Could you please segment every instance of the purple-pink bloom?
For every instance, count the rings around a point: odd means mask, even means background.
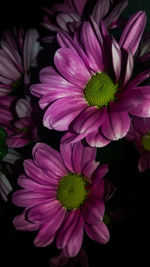
[[[0,123],[1,127],[5,130],[8,136],[7,139],[7,146],[10,148],[15,148],[22,147],[31,142],[37,140],[37,128],[33,115],[33,113],[31,105],[31,101],[29,97],[19,99],[19,100],[12,96],[2,96],[4,97],[0,97]]]
[[[134,144],[136,148],[139,153],[138,168],[139,171],[142,172],[149,168],[150,168],[150,118],[143,118],[133,117],[129,132],[128,133],[126,137],[128,141],[130,141]]]
[[[99,26],[101,21],[103,20],[106,26],[107,27],[112,28],[119,24],[119,20],[118,20],[122,12],[126,7],[129,1],[125,0],[121,1],[119,0],[115,1],[107,0],[97,0],[95,5],[90,2],[91,1],[85,0],[65,0],[64,3],[54,3],[50,9],[46,8],[44,8],[47,14],[44,18],[43,21],[42,25],[52,32],[59,32],[64,31],[70,33],[74,32],[81,24],[85,20],[89,19],[89,15],[91,15],[94,19],[98,26]],[[51,41],[53,38],[53,36],[49,36],[45,38],[43,38],[47,41]]]
[[[16,229],[24,231],[32,231],[39,230],[34,242],[35,246],[44,247],[52,243],[55,238],[57,248],[62,249],[65,256],[70,257],[77,256],[82,244],[84,229],[91,239],[103,244],[109,241],[109,233],[107,228],[103,221],[104,212],[105,210],[104,199],[107,194],[103,178],[108,170],[107,164],[99,165],[99,162],[95,162],[96,149],[84,145],[80,142],[73,144],[60,144],[60,153],[44,143],[38,143],[34,146],[32,154],[34,159],[28,159],[24,161],[24,167],[26,174],[22,174],[18,180],[18,184],[23,188],[15,192],[13,196],[13,203],[18,206],[25,208],[22,214],[14,218],[13,222]]]
[[[39,37],[38,31],[34,29],[30,29],[25,33],[21,27],[18,31],[14,28],[12,32],[6,29],[2,34],[0,42],[1,47],[0,50],[0,96],[4,96],[10,94],[15,93],[21,90],[23,92],[25,85],[30,84],[30,70],[31,66],[36,66],[36,59],[40,48],[39,43],[37,40]]]
[[[94,21],[83,23],[81,30],[75,33],[73,40],[67,33],[58,33],[58,41],[61,47],[56,51],[54,58],[55,68],[51,67],[46,67],[40,71],[40,84],[35,84],[31,85],[31,91],[33,95],[40,98],[39,103],[40,107],[46,110],[42,121],[45,127],[59,131],[68,131],[61,141],[67,143],[76,142],[85,138],[87,142],[90,146],[103,147],[112,141],[124,137],[127,133],[130,127],[130,114],[142,117],[150,117],[150,86],[137,86],[143,81],[149,77],[150,70],[146,70],[135,77],[131,79],[134,63],[134,55],[137,49],[145,27],[146,19],[145,12],[140,11],[133,15],[129,20],[125,27],[118,43],[113,37],[111,38],[104,24],[102,22],[100,29]]]

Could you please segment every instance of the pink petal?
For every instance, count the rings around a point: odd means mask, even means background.
[[[42,185],[49,185],[56,186],[58,185],[58,181],[55,177],[55,176],[50,175],[45,172],[39,167],[35,164],[33,160],[29,159],[28,159],[24,161],[24,168],[27,175],[28,176],[33,180],[38,183]]]
[[[74,121],[71,126],[71,127],[75,133],[76,132],[82,134],[86,133],[87,134],[88,134],[96,129],[101,126],[104,121],[105,121],[106,117],[105,111],[104,109],[100,110],[98,109],[94,106],[90,106],[83,110]]]
[[[86,140],[89,145],[93,147],[103,147],[110,143],[110,140],[109,140],[103,136],[99,129],[96,131],[94,131],[86,136]]]
[[[95,158],[95,156],[96,150],[83,145],[81,142],[78,142],[74,144],[72,151],[72,159],[75,172],[81,174],[84,167],[88,161],[96,159]]]
[[[91,69],[95,72],[103,71],[104,70],[103,57],[103,53],[101,44],[98,40],[95,33],[94,32],[92,28],[90,23],[89,22],[85,22],[82,27],[81,32],[81,41],[83,45],[86,52],[86,54],[89,60],[89,65]]]
[[[63,163],[60,153],[54,149],[47,145],[43,143],[38,143],[34,146],[33,151],[33,156],[35,161],[38,166],[49,174],[55,177],[61,177],[65,176],[67,172],[68,172]]]
[[[92,177],[92,181],[94,184],[98,184],[101,180],[107,173],[109,169],[108,170],[108,165],[107,164],[103,164],[99,166],[98,167],[94,173]]]
[[[38,230],[40,226],[38,225],[40,224],[34,224],[26,220],[25,217],[26,216],[25,212],[20,215],[16,216],[13,220],[13,224],[17,230],[24,231],[34,231]]]
[[[85,230],[89,237],[95,241],[100,242],[98,243],[104,244],[108,242],[110,237],[109,234],[108,230],[106,226],[103,222],[98,223],[100,224],[91,224],[87,225],[86,223],[85,228]]]
[[[132,55],[134,55],[137,49],[142,35],[145,27],[146,21],[146,17],[145,12],[140,11],[136,13],[128,20],[128,21],[126,26],[121,36],[119,43],[120,46],[129,51],[131,51]]]
[[[102,132],[104,136],[110,140],[117,140],[124,137],[127,133],[129,129],[130,125],[130,119],[129,115],[125,112],[118,112],[120,113],[113,112],[115,113],[110,113],[108,118],[106,122],[102,125]]]
[[[96,162],[92,160],[90,161],[88,161],[84,168],[83,167],[82,172],[86,178],[87,177],[90,181],[91,180],[91,176],[92,176],[94,172],[97,168],[99,164],[99,162]]]
[[[68,130],[69,126],[74,119],[83,109],[87,107],[87,104],[84,98],[79,98],[81,97],[77,96],[73,98],[68,96],[69,97],[66,97],[59,99],[52,104],[47,110],[44,115],[43,122],[44,126],[50,129],[54,129],[59,131],[63,131]]]
[[[103,201],[99,201],[95,199],[89,199],[89,200],[87,199],[84,203],[83,207],[82,205],[82,210],[83,218],[86,224],[99,224],[103,218],[105,209],[104,203]]]
[[[130,78],[132,74],[134,63],[133,57],[131,53],[129,51],[128,55],[126,67],[126,70],[124,80],[124,85],[127,83]]]
[[[92,14],[92,16],[99,27],[100,22],[107,14],[109,10],[110,6],[110,0],[107,0],[103,1],[97,1],[94,7]]]
[[[113,39],[112,44],[112,56],[113,66],[116,77],[116,81],[118,81],[120,76],[121,68],[122,67],[121,64],[121,51],[119,46],[115,39]]]
[[[84,88],[87,83],[91,77],[90,78],[90,74],[87,69],[84,63],[80,57],[78,56],[76,52],[70,49],[66,48],[61,48],[57,50],[54,57],[54,61],[57,68],[60,73],[70,82],[75,85],[79,86],[80,88]]]

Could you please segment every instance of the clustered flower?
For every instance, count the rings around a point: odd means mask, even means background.
[[[101,149],[112,142],[124,138],[135,146],[139,154],[137,166],[141,173],[150,167],[150,86],[149,82],[150,72],[149,62],[150,54],[150,34],[145,33],[146,15],[144,11],[139,11],[127,19],[121,16],[129,1],[105,0],[97,0],[94,4],[88,0],[64,0],[64,3],[55,3],[50,8],[42,7],[45,14],[40,26],[47,28],[47,36],[41,37],[36,29],[29,29],[25,31],[22,27],[3,31],[0,41],[0,195],[4,201],[8,201],[8,195],[14,190],[11,201],[17,206],[22,207],[23,211],[14,218],[13,224],[16,229],[22,231],[38,231],[33,244],[38,247],[45,247],[54,242],[61,251],[58,257],[53,257],[49,262],[50,266],[63,266],[69,262],[69,258],[76,257],[74,263],[85,259],[84,266],[88,266],[88,261],[86,253],[82,247],[84,235],[101,244],[107,243],[111,237],[107,221],[106,207],[108,202],[115,193],[116,188],[109,178],[109,165],[98,162],[96,156],[99,150],[102,156]],[[51,45],[56,41],[58,46],[55,51],[53,58],[49,60],[49,64],[41,67],[37,57],[46,46],[51,52]],[[59,151],[43,139],[42,127],[44,133],[55,131],[61,133]],[[11,184],[8,177],[13,174],[12,167],[19,161],[22,165],[22,170],[18,178],[17,182],[21,189],[16,190]],[[34,73],[40,69],[38,79]],[[115,33],[119,29],[121,33],[119,37]],[[28,154],[22,152],[27,148]]]

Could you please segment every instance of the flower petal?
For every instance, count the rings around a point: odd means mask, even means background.
[[[124,137],[127,133],[129,129],[130,125],[130,119],[129,115],[125,112],[118,112],[120,113],[115,112],[114,113],[110,113],[108,118],[106,122],[102,125],[102,132],[104,136],[110,140],[117,140]]]
[[[113,66],[116,77],[116,81],[118,81],[120,76],[121,68],[121,51],[119,46],[115,39],[113,39],[112,42],[112,56]]]
[[[21,215],[16,216],[13,220],[13,224],[17,230],[24,231],[35,231],[39,229],[40,225],[38,224],[34,224],[26,220],[25,217],[26,215],[24,211]]]
[[[109,234],[109,232],[106,226],[103,222],[98,223],[100,224],[91,224],[87,225],[86,223],[85,228],[85,230],[89,237],[95,241],[100,242],[98,243],[104,244],[108,242],[110,237]]]
[[[87,199],[84,203],[84,205],[82,207],[82,212],[83,218],[86,224],[98,224],[102,221],[104,214],[105,208],[104,203],[103,201],[99,201],[95,199],[89,199],[89,200]]]
[[[58,70],[67,80],[75,85],[81,87],[79,88],[84,88],[90,78],[90,74],[87,69],[84,63],[80,57],[78,56],[76,52],[70,49],[66,48],[61,48],[57,50],[54,57],[54,61],[56,66]]]
[[[68,96],[69,97],[66,97],[59,99],[52,104],[51,105],[47,110],[44,115],[43,122],[44,126],[50,129],[54,129],[58,131],[63,131],[68,130],[69,127],[71,123],[75,118],[83,109],[87,107],[87,104],[84,98],[76,97],[73,98]]]
[[[107,174],[108,170],[108,165],[107,164],[103,164],[99,166],[98,167],[95,171],[92,177],[92,181],[94,184],[94,185],[99,183],[103,177]]]
[[[34,146],[33,151],[33,156],[35,161],[38,166],[49,174],[55,177],[62,177],[67,174],[67,170],[64,165],[60,154],[59,152],[47,145],[43,143],[38,143]]]
[[[126,26],[121,36],[119,43],[120,46],[129,51],[131,51],[132,55],[134,55],[137,49],[142,35],[145,27],[146,21],[146,16],[145,12],[141,11],[135,13],[128,21]]]
[[[103,147],[110,143],[110,140],[109,140],[103,136],[99,129],[96,131],[94,131],[86,136],[86,140],[89,145],[93,147]]]

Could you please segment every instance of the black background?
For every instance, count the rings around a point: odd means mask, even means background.
[[[141,175],[137,170],[137,165],[138,155],[133,146],[123,139],[117,142],[113,142],[105,148],[98,150],[97,158],[102,162],[110,163],[110,170],[106,178],[112,181],[117,188],[116,192],[112,199],[106,205],[113,213],[122,211],[120,217],[112,220],[114,220],[110,227],[110,231],[111,237],[110,242],[106,245],[101,245],[91,240],[85,235],[83,245],[88,255],[89,259],[89,266],[98,267],[102,265],[115,264],[122,266],[125,262],[130,265],[132,260],[135,262],[140,259],[150,262],[148,253],[150,240],[150,223],[149,219],[150,203],[150,171],[148,170]],[[29,266],[36,266],[47,267],[49,258],[59,253],[54,244],[44,248],[34,248],[33,241],[36,233],[22,232],[16,231],[12,224],[12,219],[23,210],[16,207],[11,204],[11,194],[7,204],[2,199],[0,202],[0,243],[1,245],[0,266]],[[1,5],[0,30],[21,25],[26,28],[35,27],[41,31],[43,31],[39,25],[41,21],[43,13],[41,11],[40,6],[49,6],[53,1],[41,1],[37,2],[17,1],[6,1]],[[146,29],[149,30],[150,5],[149,1],[138,1],[129,0],[129,7],[124,11],[124,15],[128,17],[138,10],[145,10],[147,14],[148,18]],[[59,148],[60,135],[55,132],[51,132],[47,130],[47,136],[44,141],[55,147]],[[15,166],[19,169],[23,166]],[[16,172],[14,179],[15,181],[17,174]],[[144,261],[142,266],[145,266]]]

